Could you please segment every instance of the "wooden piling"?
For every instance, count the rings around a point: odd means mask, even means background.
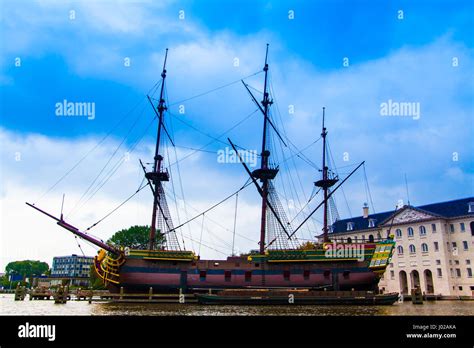
[[[54,300],[56,304],[66,304],[69,298],[69,289],[66,285],[66,287],[60,286],[54,294]]]
[[[26,287],[24,286],[20,286],[20,284],[17,284],[17,286],[15,290],[15,294],[14,299],[16,301],[22,301],[25,299],[26,293]]]
[[[423,304],[423,295],[420,288],[419,287],[415,287],[417,288],[411,289],[411,299],[413,304]]]

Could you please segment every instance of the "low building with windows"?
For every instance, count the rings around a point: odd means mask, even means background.
[[[350,242],[371,241],[384,239],[393,234],[396,243],[396,248],[390,264],[379,284],[380,288],[386,292],[399,292],[407,295],[413,287],[419,286],[424,293],[440,295],[448,297],[474,296],[473,264],[474,260],[474,197],[425,205],[417,207],[406,205],[394,211],[373,214],[369,214],[367,205],[364,206],[362,216],[337,221],[330,226],[330,237],[331,241]]]
[[[94,258],[87,256],[79,256],[75,254],[68,256],[64,256],[54,257],[51,272],[51,285],[59,285],[63,281],[67,281],[70,285],[85,286],[89,286],[90,271]]]

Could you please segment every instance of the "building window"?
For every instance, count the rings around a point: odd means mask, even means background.
[[[436,260],[436,265],[440,265],[441,263],[441,261],[440,260]]]
[[[454,263],[455,261],[455,265],[459,265],[459,260],[455,260]]]
[[[287,270],[283,272],[284,279],[285,281],[289,281],[290,279],[290,271]]]
[[[395,279],[395,273],[392,269],[390,272],[391,279]]]
[[[454,248],[452,249],[457,248],[457,243],[456,242],[452,242],[452,246]]]
[[[469,202],[468,205],[468,213],[473,213],[474,211],[474,202]]]
[[[461,276],[461,270],[458,268],[456,268],[456,277],[460,278]]]
[[[470,268],[465,269],[467,270],[468,277],[472,277],[472,269]]]
[[[474,221],[470,222],[470,225],[471,235],[474,236]]]
[[[439,246],[438,242],[434,242],[434,249],[435,251],[439,251]]]
[[[462,221],[460,224],[460,228],[461,232],[465,232],[465,225]]]
[[[437,273],[438,277],[442,277],[442,272],[441,268],[437,268]]]
[[[413,244],[409,246],[410,253],[413,254],[416,252],[416,249],[414,245]]]
[[[469,259],[466,259],[466,264],[468,265],[472,264],[471,263]]]
[[[436,224],[431,224],[432,232],[435,233],[436,233]]]
[[[347,231],[352,231],[354,228],[354,223],[352,222],[348,222],[347,225]]]
[[[396,234],[397,238],[401,238],[402,237],[402,233],[401,229],[396,229]]]
[[[463,241],[463,246],[464,250],[468,250],[468,242],[467,241]]]
[[[455,232],[454,224],[450,224],[450,232],[453,233]]]
[[[419,229],[420,236],[422,236],[426,235],[426,228],[424,226],[420,226]]]
[[[398,246],[397,249],[399,255],[403,255],[404,251],[402,246]]]
[[[352,243],[352,240],[349,236],[347,239],[347,243]]]
[[[423,252],[425,253],[428,252],[428,245],[426,243],[422,243],[421,245],[422,251]]]
[[[375,227],[375,219],[369,219],[369,222],[368,227],[371,228],[371,227]]]
[[[246,271],[245,274],[245,281],[247,282],[251,281],[252,273],[251,271]]]
[[[369,236],[369,242],[372,243],[374,242],[374,237],[371,233]]]
[[[410,227],[408,229],[408,237],[413,237],[414,233],[413,229],[414,228]]]

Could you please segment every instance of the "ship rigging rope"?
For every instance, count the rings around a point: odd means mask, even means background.
[[[326,140],[326,142],[328,150],[329,157],[333,167],[334,171],[339,178],[339,173],[336,166],[335,167],[335,162],[333,157],[330,145],[328,140]],[[352,213],[343,187],[341,187],[341,191],[346,205],[346,207],[349,213],[350,218],[352,219]]]
[[[80,244],[79,243],[77,236],[75,234],[74,238],[75,237],[76,242],[84,257],[85,257],[85,254]]]
[[[296,215],[290,222],[290,225],[300,213],[304,210],[308,203],[303,206],[300,200],[300,196],[294,182],[293,176],[291,175],[290,166],[291,163],[295,171],[300,189],[304,199],[306,202],[307,198],[294,158],[296,156],[305,161],[303,152],[310,147],[318,142],[322,138],[320,137],[301,150],[299,150],[293,142],[289,138],[283,125],[284,124],[282,115],[277,101],[274,101],[276,113],[278,117],[276,121],[280,123],[284,137],[286,138],[289,144],[295,148],[297,152],[286,158],[284,150],[287,148],[290,153],[293,153],[292,148],[283,143],[284,147],[280,145],[280,150],[283,158],[284,158],[280,165],[284,165],[287,170],[285,171],[287,179],[289,183],[289,190],[292,196],[293,202],[295,201],[295,197],[301,210]],[[275,94],[273,86],[272,79],[270,79],[270,88],[272,96],[275,98]],[[310,237],[311,237],[311,232],[309,226],[304,226]],[[310,161],[306,160],[313,168],[318,168]],[[316,225],[312,218],[313,228],[316,229]],[[286,196],[285,185],[283,187]],[[287,163],[291,158],[291,162]],[[311,196],[309,200],[313,199]]]
[[[92,199],[95,195],[112,177],[118,170],[125,161],[125,157],[123,155],[108,172],[102,180],[94,189],[95,191],[91,193],[91,194],[87,200],[78,208],[79,210]],[[130,149],[129,154],[131,154],[135,149],[141,141],[146,133],[153,123],[153,122],[155,118],[150,121],[150,122],[143,133],[135,142]]]
[[[179,163],[192,156],[197,152],[202,150],[217,141],[224,143],[227,145],[229,145],[219,139],[221,138],[234,129],[254,115],[260,109],[255,109],[255,110],[247,115],[241,120],[228,129],[217,137],[211,137],[213,140],[183,157],[173,163],[168,164],[168,168]],[[181,119],[168,112],[169,114],[173,116],[180,121],[184,123]],[[246,150],[244,148],[240,147],[239,148]]]
[[[174,102],[168,105],[171,106],[169,107],[180,104],[193,99],[206,95],[221,89],[228,87],[232,85],[240,82],[244,79],[246,79],[257,75],[263,72],[263,69],[259,71],[254,73],[247,76],[231,82],[212,89],[198,94],[185,99]]]
[[[207,221],[208,220],[216,225],[221,228],[221,229],[230,233],[234,233],[230,229],[217,222],[217,221],[213,219],[208,215],[207,217]],[[256,241],[249,238],[243,235],[236,232],[235,234],[240,237],[249,241],[255,243]],[[194,211],[199,212],[199,210],[189,204],[185,202],[185,206],[187,206],[193,209]],[[202,213],[196,216],[199,217]],[[210,230],[207,230],[207,231],[211,233]],[[170,197],[171,199],[173,198],[171,197]]]
[[[210,211],[223,203],[234,196],[247,187],[251,184],[254,183],[248,179],[244,185],[236,191],[230,195],[226,197],[220,201],[204,211],[185,222],[172,229],[173,230],[175,230],[185,225]]]
[[[200,253],[202,242],[202,237],[204,228],[204,224],[205,214],[203,212],[202,216],[202,219],[200,235],[199,244],[198,254],[200,255]]]
[[[175,156],[177,161],[176,164],[178,172],[181,191],[182,196],[183,200],[186,219],[188,215],[187,210],[188,203],[187,205],[184,195],[184,193],[183,186],[181,178],[179,162],[177,156],[176,147],[174,143],[173,142],[173,146],[175,151]],[[189,224],[188,225],[188,229],[190,237],[187,238],[190,239],[193,246],[193,250],[195,250],[194,245],[194,238],[192,238],[192,236],[191,230]],[[177,206],[177,196],[175,191],[173,191],[173,195],[170,197],[175,203]],[[226,245],[227,248],[231,248],[229,244],[217,236],[215,236],[216,238]],[[211,239],[214,234],[208,229],[206,227],[206,231],[211,235]],[[170,232],[175,232],[176,228],[168,230],[168,234]],[[199,243],[199,247],[201,244],[207,246],[205,247],[210,247],[202,243],[202,239]],[[168,161],[170,161],[170,157],[168,152]],[[170,165],[169,171],[172,172],[172,169]],[[212,221],[217,224],[217,223],[212,220],[213,219],[207,218],[211,221]],[[181,228],[181,234],[183,238],[183,233]],[[172,125],[172,121],[170,123],[171,127],[169,128],[171,129]],[[169,195],[165,190],[165,194]],[[202,229],[205,227],[203,226],[200,228]],[[215,139],[215,138],[211,136],[211,138]],[[243,122],[242,120],[239,124]],[[222,226],[218,224],[218,225],[222,227]],[[170,120],[171,121],[171,118],[169,118]],[[205,134],[208,136],[210,135]],[[205,213],[200,213],[203,214]]]
[[[225,135],[225,133],[219,136],[220,137],[215,137],[209,134],[202,131],[196,127],[180,118],[179,116],[172,113],[168,111],[168,115],[169,114],[185,125],[199,133],[213,140],[213,142],[218,142],[225,145],[229,145],[228,142],[221,140],[220,138]],[[234,127],[226,132],[227,133],[245,121],[251,116],[252,116],[254,112],[252,114],[248,115],[242,120],[237,123]],[[212,151],[207,151],[202,149],[204,148],[211,144],[212,142],[205,146],[200,149],[192,149],[196,151],[210,152]],[[247,150],[245,148],[236,145],[236,147],[237,147],[243,150]],[[255,112],[257,111],[256,109]]]
[[[295,219],[299,216],[312,200],[315,196],[316,197],[319,192],[320,192],[321,188],[319,189],[318,189],[316,193],[309,198],[309,199],[301,209],[293,218],[290,222],[290,224],[294,222]]]
[[[88,227],[85,231],[89,231],[90,230],[96,226],[105,219],[111,215],[126,203],[131,199],[143,189],[149,185],[148,181],[144,186],[143,183],[144,179],[143,179],[139,187],[134,193],[121,203],[115,208],[99,220],[95,223]]]
[[[189,239],[193,242],[195,242],[207,248],[215,251],[223,255],[227,255],[227,253],[217,249],[213,247],[211,247],[208,245],[204,243],[196,241],[195,239],[188,237],[187,238]]]
[[[366,172],[365,164],[364,162],[363,168],[363,172],[365,181],[366,191],[366,197],[368,193],[368,195],[372,208],[374,215],[376,212],[373,202],[369,185]]]
[[[68,216],[72,214],[83,200],[88,193],[92,190],[92,188],[112,160],[118,152],[119,150],[125,142],[127,138],[138,123],[144,111],[143,107],[142,111],[135,120],[132,125],[128,130],[126,134],[121,141],[117,146],[111,155],[106,163],[102,168],[82,195],[79,200],[74,206],[68,214]],[[116,172],[112,170],[104,176],[106,177],[112,171],[114,172],[106,179],[104,183]],[[95,187],[94,190],[99,186],[99,190],[102,186],[100,181]],[[87,201],[96,193],[94,191],[90,197]],[[118,163],[122,162],[120,161],[115,164],[116,167]],[[118,165],[119,166],[122,164]]]
[[[101,140],[98,142],[65,173],[48,189],[38,198],[36,199],[36,203],[43,198],[57,186],[61,182],[76,168],[93,152],[109,137],[112,133],[127,117],[129,115],[142,103],[145,101],[145,95],[130,109],[123,115],[120,119]],[[151,88],[148,93],[150,93],[158,88],[161,82],[161,79]]]
[[[317,165],[313,163],[310,159],[303,154],[303,150],[304,151],[311,146],[317,142],[322,138],[320,137],[312,143],[302,150],[299,150],[298,148],[291,140],[287,135],[284,127],[282,127],[282,132],[285,139],[296,151],[296,155],[298,157],[304,161],[309,165],[314,168],[318,170],[320,169]],[[283,123],[281,113],[279,108],[278,103],[275,99],[274,102],[275,106],[280,123],[283,125]],[[275,96],[271,79],[270,80],[270,87],[272,96]],[[285,144],[284,145],[290,150],[288,151],[293,152],[291,148]],[[295,155],[294,155],[289,158],[291,158],[295,156]],[[286,161],[287,159],[283,160]]]
[[[288,157],[284,158],[282,162],[280,162],[280,164],[284,163],[291,159],[294,159],[295,156],[298,157],[304,161],[305,161],[304,159],[299,156],[298,155],[305,151],[312,146],[322,139],[320,136],[319,138],[309,144],[302,149]],[[311,167],[314,167],[312,164]],[[319,169],[318,167],[317,169]],[[290,150],[291,152],[291,149]]]
[[[185,204],[185,197],[182,178],[179,163],[177,163],[176,166],[181,194],[183,200],[184,206],[184,211],[185,219],[188,219],[188,212],[187,208]],[[175,204],[176,212],[178,219],[178,224],[181,224],[181,221],[178,206],[178,202],[176,198],[177,197],[174,185],[174,181],[172,178],[171,182],[173,191],[173,195]],[[170,126],[170,130],[174,138],[174,124],[172,118],[168,118]],[[175,161],[178,161],[178,156],[176,147],[175,142],[173,142],[174,156]],[[183,243],[183,248],[185,249],[184,233],[182,229],[180,230]],[[167,86],[165,84],[166,93],[165,98],[166,96],[167,104],[169,105]],[[188,224],[188,233],[190,237],[192,237],[192,232],[190,227]],[[168,152],[168,163],[171,163],[171,159]],[[191,245],[194,251],[194,243],[191,238]],[[172,169],[170,166],[169,171],[172,175]]]

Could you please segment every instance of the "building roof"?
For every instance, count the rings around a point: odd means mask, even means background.
[[[53,259],[63,259],[80,258],[84,258],[91,259],[95,258],[93,256],[89,256],[83,255],[71,254],[73,255],[59,256],[54,256]]]
[[[468,203],[473,202],[474,204],[474,197],[469,197],[461,199],[419,206],[418,207],[404,206],[402,209],[385,212],[374,214],[369,214],[368,219],[362,216],[336,221],[332,226],[331,233],[340,233],[351,232],[361,230],[368,230],[372,229],[376,230],[379,226],[381,224],[403,209],[412,208],[423,211],[427,213],[445,218],[452,218],[464,216],[472,214],[474,217],[474,212],[469,213],[468,208]],[[353,222],[353,229],[350,231],[347,230],[347,225],[349,222]],[[369,227],[369,220],[374,218],[374,227]]]

